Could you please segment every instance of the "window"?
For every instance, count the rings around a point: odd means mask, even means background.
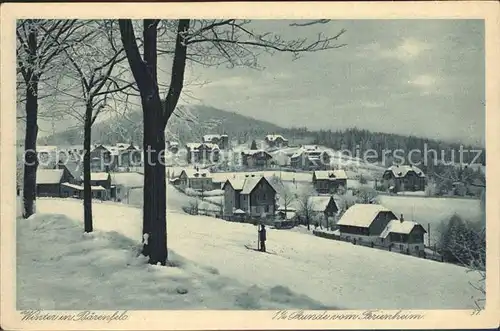
[[[264,192],[263,196],[263,200],[266,200],[266,194]]]
[[[269,212],[269,205],[266,205],[265,207],[265,211],[266,213]]]

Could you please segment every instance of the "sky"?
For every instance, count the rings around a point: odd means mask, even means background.
[[[426,137],[477,145],[485,145],[485,125],[484,96],[485,86],[484,25],[482,20],[333,20],[326,24],[318,24],[305,27],[292,27],[288,20],[253,20],[248,27],[257,32],[274,32],[286,39],[303,38],[316,39],[319,32],[333,37],[342,29],[347,30],[338,40],[345,47],[306,54],[295,60],[290,53],[260,54],[257,58],[262,69],[257,70],[246,67],[229,68],[225,66],[207,67],[192,63],[188,64],[181,104],[203,104],[288,127],[306,127],[310,130],[360,128],[383,132]],[[161,57],[159,64],[159,82],[168,85],[171,59]],[[41,135],[51,132],[51,123],[41,122]]]
[[[183,103],[200,103],[271,122],[287,127],[306,126],[310,129],[342,129],[355,127],[384,132],[421,136],[483,145],[485,141],[485,131],[484,92],[485,88],[484,33],[483,20],[337,20],[308,27],[289,27],[289,21],[266,21],[252,22],[256,31],[274,31],[286,38],[308,37],[314,39],[319,32],[334,36],[341,29],[347,30],[337,42],[348,44],[342,48],[305,54],[295,62],[290,54],[260,55],[259,62],[265,69],[259,70],[240,68],[189,66],[188,79],[192,82],[205,82],[200,86],[187,84]]]

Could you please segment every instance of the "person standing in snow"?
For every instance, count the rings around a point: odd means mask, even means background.
[[[259,236],[260,246],[259,244],[260,251],[265,252],[266,252],[266,248],[265,244],[266,238],[266,231],[264,223],[263,225],[262,223],[261,228],[259,231]]]

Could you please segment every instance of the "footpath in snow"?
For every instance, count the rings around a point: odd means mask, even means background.
[[[468,309],[474,307],[474,298],[477,294],[468,282],[477,282],[477,275],[457,266],[354,245],[320,238],[287,230],[268,230],[268,250],[278,254],[264,254],[245,249],[245,245],[256,246],[257,233],[255,225],[234,223],[203,216],[192,216],[176,212],[169,212],[167,216],[168,222],[168,241],[169,249],[201,268],[212,268],[218,272],[220,277],[227,277],[247,286],[269,289],[278,286],[308,297],[324,306],[345,309]],[[110,203],[96,203],[93,207],[95,228],[104,231],[115,231],[138,243],[141,237],[141,209]],[[38,213],[60,213],[77,220],[83,220],[82,201],[69,199],[39,199],[37,205]],[[169,201],[168,210],[180,210]]]

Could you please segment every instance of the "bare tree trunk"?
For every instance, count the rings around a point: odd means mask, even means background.
[[[38,105],[38,76],[29,73],[30,80],[27,85],[26,98],[26,125],[25,140],[24,171],[23,194],[23,204],[24,206],[23,217],[27,218],[35,213],[34,206],[36,198],[36,176],[38,164],[38,160],[36,150],[36,144],[38,129],[37,123]]]
[[[86,105],[86,110],[84,126],[84,168],[83,175],[84,197],[83,201],[84,209],[84,232],[89,233],[93,231],[92,206],[91,176],[90,162],[91,136],[91,130],[92,124],[91,120],[92,116],[92,104],[91,102]]]
[[[164,155],[165,145],[165,138],[164,134],[166,123],[176,107],[183,86],[184,72],[186,60],[186,45],[182,43],[180,32],[185,32],[189,26],[189,20],[180,20],[172,71],[172,79],[167,97],[163,106],[159,94],[157,76],[157,20],[144,19],[143,24],[144,54],[142,59],[136,43],[131,20],[119,20],[121,37],[134,78],[140,91],[143,111],[144,130],[143,145],[145,155],[144,172],[143,221],[143,254],[149,257],[149,263],[165,265],[168,258],[166,222],[166,177],[164,160],[160,160],[160,155]]]

